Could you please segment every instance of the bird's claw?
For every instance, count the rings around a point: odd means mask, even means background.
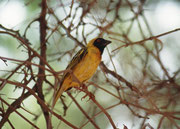
[[[85,94],[81,99],[81,101],[87,97],[88,95],[89,97],[89,98],[87,101],[91,100],[90,99],[94,99],[95,97],[93,93],[92,95],[92,93],[88,91],[88,87],[84,84],[83,83],[81,87],[76,87],[77,89],[85,93]]]
[[[90,93],[92,92],[86,91],[84,92],[86,93],[85,96],[84,95],[81,99],[81,101],[84,99],[88,96],[89,96],[89,98],[87,101],[91,100],[90,99],[94,99],[95,98],[94,94]]]

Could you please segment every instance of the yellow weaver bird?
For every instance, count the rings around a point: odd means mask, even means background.
[[[96,38],[91,40],[90,41],[87,45],[87,46],[78,51],[76,55],[74,56],[69,64],[66,69],[67,71],[69,70],[73,72],[71,73],[69,72],[65,72],[61,80],[60,85],[60,86],[55,94],[55,96],[53,102],[53,107],[54,107],[58,99],[62,94],[63,92],[68,90],[72,88],[73,87],[80,87],[80,84],[83,83],[91,78],[96,71],[97,68],[101,61],[101,57],[103,53],[104,48],[109,44],[112,42],[101,38]]]

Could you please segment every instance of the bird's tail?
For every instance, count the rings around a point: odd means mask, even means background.
[[[49,121],[52,117],[53,111],[55,105],[57,101],[60,97],[62,94],[64,90],[62,86],[61,88],[59,88],[57,92],[56,92],[54,96],[53,94],[53,102],[51,108],[51,113],[49,117],[50,117]],[[49,129],[49,124],[48,127]]]
[[[62,87],[61,86],[55,94],[53,98],[52,109],[53,109],[57,101],[60,97],[64,91],[64,88]]]

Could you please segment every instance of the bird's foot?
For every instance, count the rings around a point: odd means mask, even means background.
[[[86,91],[85,94],[86,95],[81,98],[81,101],[87,97],[88,95],[89,97],[88,102],[90,99],[94,99],[95,98],[94,94],[90,93],[92,92]]]
[[[88,87],[84,84],[80,87],[84,90],[82,91],[86,94],[80,99],[82,100],[86,98],[88,95],[89,97],[88,102],[90,99],[94,99],[95,97],[93,93],[92,95],[92,93],[88,91]]]
[[[88,102],[90,99],[94,99],[95,97],[93,93],[92,95],[92,93],[88,91],[88,87],[84,84],[82,84],[81,87],[77,87],[75,88],[85,93],[85,95],[80,99],[82,100],[86,98],[88,95],[89,97]]]

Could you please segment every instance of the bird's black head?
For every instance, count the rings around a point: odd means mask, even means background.
[[[102,55],[104,49],[107,45],[111,43],[111,41],[106,40],[102,38],[98,38],[94,41],[93,45],[97,47],[101,52]]]

